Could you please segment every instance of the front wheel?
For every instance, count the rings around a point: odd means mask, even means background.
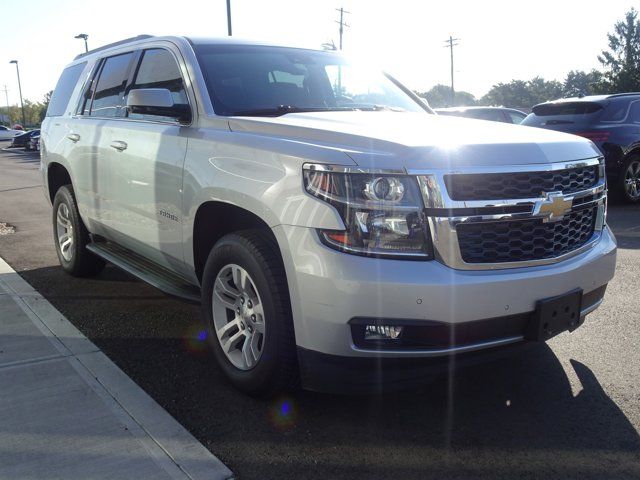
[[[248,230],[225,236],[216,243],[208,258],[203,275],[202,306],[209,337],[217,362],[228,379],[240,390],[254,396],[268,397],[296,386],[297,366],[290,302],[284,268],[275,240],[261,230]]]
[[[630,157],[624,162],[619,179],[618,188],[623,200],[628,203],[636,203],[640,202],[640,156],[635,155]]]

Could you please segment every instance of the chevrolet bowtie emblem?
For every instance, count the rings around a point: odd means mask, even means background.
[[[543,222],[552,222],[561,220],[572,210],[572,199],[566,199],[561,192],[551,192],[546,194],[543,200],[536,202],[533,213],[535,215],[539,215],[544,216]]]

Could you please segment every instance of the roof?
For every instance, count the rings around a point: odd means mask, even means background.
[[[640,96],[640,92],[628,92],[624,93],[609,94],[599,95],[592,95],[588,96],[576,97],[563,98],[541,103],[540,105],[544,103],[553,103],[576,102],[590,102],[597,103],[606,101],[612,98],[617,98],[631,96]]]
[[[439,112],[463,112],[471,110],[504,110],[519,111],[516,109],[507,107],[487,106],[468,106],[464,107],[457,107],[437,108],[433,109]]]
[[[244,45],[267,46],[285,47],[294,48],[300,48],[314,50],[321,50],[321,49],[308,46],[296,46],[264,40],[250,40],[233,37],[180,37],[195,45]],[[103,51],[113,48],[123,46],[132,43],[141,42],[145,40],[156,39],[156,40],[165,39],[171,37],[160,37],[142,34],[137,36],[128,38],[90,50],[88,52],[77,55],[74,60],[77,60],[94,54]]]

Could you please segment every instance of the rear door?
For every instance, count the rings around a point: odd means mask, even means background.
[[[183,268],[182,233],[182,175],[187,146],[187,129],[174,118],[153,115],[131,114],[125,110],[122,115],[112,120],[103,135],[107,151],[106,156],[109,167],[109,202],[112,208],[109,223],[114,238],[122,245],[164,266],[178,270]],[[143,50],[138,54],[127,89],[127,93],[133,89],[152,88],[164,88],[171,91],[175,103],[189,104],[182,70],[178,62],[178,51],[157,47]]]
[[[88,220],[91,232],[109,237],[109,229],[112,225],[114,217],[113,199],[109,192],[113,174],[108,159],[111,152],[107,141],[110,136],[113,121],[118,117],[123,115],[125,87],[134,58],[134,52],[126,52],[101,59],[96,65],[93,76],[87,84],[79,105],[76,117],[70,120],[68,133],[65,140],[69,144],[74,144],[69,159],[75,176],[74,181],[78,196],[82,198],[81,212]]]

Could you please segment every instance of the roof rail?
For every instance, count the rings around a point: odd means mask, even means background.
[[[74,59],[75,60],[79,59],[91,54],[111,48],[133,42],[150,38],[154,37],[151,35],[143,34],[112,43],[93,49],[85,53],[82,53],[76,56]]]

